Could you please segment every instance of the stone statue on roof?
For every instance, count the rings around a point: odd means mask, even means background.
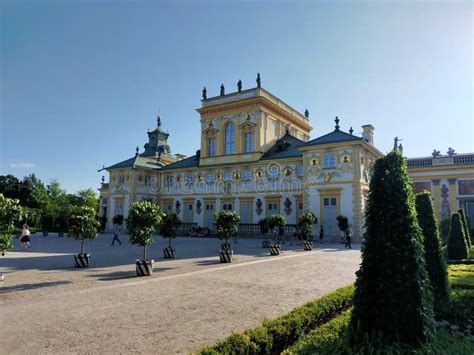
[[[202,91],[202,98],[203,100],[207,99],[207,91],[205,86]]]
[[[434,149],[432,153],[432,157],[435,158],[441,156],[441,154],[439,150]]]
[[[398,144],[399,140],[398,136],[394,138],[394,142],[393,151],[396,151],[398,148]]]
[[[256,81],[257,83],[257,87],[261,88],[259,87],[261,87],[261,82],[260,73],[258,73]]]
[[[221,84],[220,89],[220,96],[224,96],[225,94],[225,89],[224,84]]]
[[[242,90],[242,82],[240,79],[237,84],[238,90],[238,92],[241,92]]]

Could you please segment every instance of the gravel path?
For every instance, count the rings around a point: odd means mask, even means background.
[[[303,252],[301,245],[286,243],[283,255],[271,257],[260,246],[260,240],[241,240],[233,246],[236,256],[232,264],[221,264],[216,256],[219,243],[215,239],[201,238],[178,238],[173,242],[179,255],[177,259],[164,261],[159,253],[165,242],[158,240],[160,248],[152,247],[150,251],[156,262],[153,277],[139,278],[134,276],[134,259],[141,256],[141,250],[133,246],[109,247],[110,236],[104,236],[86,246],[93,255],[93,266],[89,269],[72,269],[72,254],[77,251],[78,241],[50,236],[33,240],[33,252],[12,252],[0,260],[0,270],[6,274],[0,293],[0,323],[3,329],[0,339],[1,354],[68,353],[189,353],[226,336],[233,330],[241,330],[258,325],[264,318],[273,318],[295,307],[353,281],[360,261],[359,249],[344,250],[340,244],[321,244],[312,252]]]

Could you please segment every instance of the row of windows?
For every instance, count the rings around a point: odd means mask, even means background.
[[[230,155],[235,153],[235,127],[234,123],[230,123],[226,126],[225,131],[224,143],[225,151],[225,155]],[[249,132],[244,134],[244,153],[249,153],[253,151],[253,133]],[[217,138],[213,137],[208,139],[208,156],[212,157],[216,155],[216,139]]]
[[[125,175],[118,175],[117,178],[117,180],[119,184],[123,184],[125,181]],[[151,176],[149,175],[145,175],[144,177],[144,181],[147,185],[148,184],[151,182]],[[138,181],[141,182],[142,182],[143,178],[142,175],[139,175],[138,177]],[[127,181],[128,181],[130,177],[128,175],[127,177]],[[114,182],[115,180],[115,175],[113,178]]]

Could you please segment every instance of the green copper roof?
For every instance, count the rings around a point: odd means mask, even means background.
[[[276,143],[264,154],[260,160],[269,160],[289,158],[296,157],[301,157],[302,153],[297,148],[305,144],[305,142],[287,133],[283,137],[276,141]]]

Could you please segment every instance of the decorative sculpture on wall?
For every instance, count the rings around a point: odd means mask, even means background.
[[[261,214],[263,211],[262,207],[263,205],[262,201],[260,200],[262,199],[257,199],[256,204],[256,211],[258,215],[262,215]]]
[[[286,214],[289,215],[291,213],[292,209],[291,210],[292,203],[290,199],[288,198],[287,197],[284,203],[284,205],[285,209],[284,209]]]
[[[180,211],[181,204],[178,199],[175,204],[175,210],[177,215],[179,215],[181,210]]]
[[[199,215],[201,213],[202,209],[201,210],[202,204],[200,200],[197,200],[196,205],[196,213]]]

